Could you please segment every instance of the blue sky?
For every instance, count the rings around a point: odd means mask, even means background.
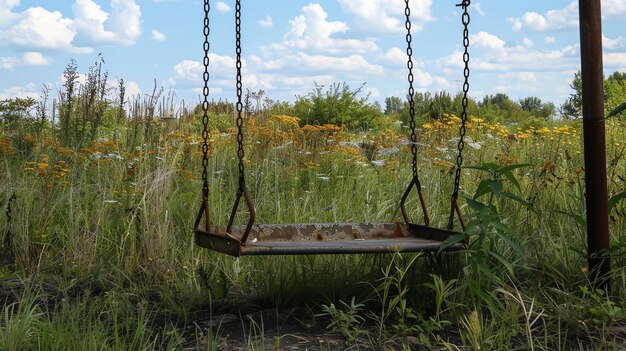
[[[73,57],[84,74],[102,52],[112,87],[120,77],[125,80],[128,94],[139,95],[151,92],[155,81],[167,91],[175,91],[178,100],[197,101],[201,90],[202,32],[202,2],[197,0],[0,0],[0,99],[30,96],[39,97],[44,83],[52,88],[53,98],[62,86],[61,76],[64,68]],[[314,83],[348,82],[353,88],[363,84],[373,100],[383,101],[386,96],[405,96],[407,88],[403,14],[404,0],[243,0],[243,28],[244,88],[255,91],[263,89],[271,99],[288,100],[311,91]],[[577,1],[482,0],[471,3],[471,95],[476,97],[503,92],[516,99],[532,95],[560,105],[570,92],[569,84],[579,67],[578,22]],[[461,29],[459,9],[452,0],[412,0],[414,28],[413,42],[417,90],[458,92],[461,86]],[[213,98],[234,100],[234,0],[212,1],[212,60],[211,90]],[[605,72],[626,71],[626,0],[603,0],[603,17]]]

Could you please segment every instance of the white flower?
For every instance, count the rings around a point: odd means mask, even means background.
[[[384,160],[373,160],[372,163],[374,166],[380,167],[384,166],[386,161]]]
[[[349,142],[343,141],[339,143],[339,146],[343,147],[347,147],[360,148],[358,144],[354,142]]]
[[[399,150],[397,147],[393,147],[391,148],[384,148],[379,150],[378,153],[379,155],[384,156],[391,156],[396,153],[400,151]]]

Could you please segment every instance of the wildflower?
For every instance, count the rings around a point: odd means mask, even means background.
[[[370,162],[373,163],[371,164],[377,167],[381,167],[384,166],[386,161],[384,160],[374,160]]]
[[[434,166],[446,169],[451,169],[455,167],[456,166],[452,163],[448,161],[443,160],[436,158],[432,161],[432,163]]]
[[[480,149],[482,147],[481,142],[468,142],[467,145],[475,149]]]
[[[37,141],[36,137],[35,137],[30,134],[26,134],[24,137],[24,140],[29,143],[33,144]]]
[[[353,142],[342,141],[341,143],[340,141],[338,145],[342,147],[347,147],[354,148],[358,149],[360,144]]]
[[[379,150],[378,153],[379,155],[384,156],[391,156],[399,152],[399,149],[396,147],[393,147],[389,148],[384,148]]]

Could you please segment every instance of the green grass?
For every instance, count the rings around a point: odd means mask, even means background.
[[[415,348],[493,350],[614,349],[624,346],[623,328],[626,323],[625,200],[611,212],[610,229],[614,252],[611,290],[592,291],[585,272],[584,179],[580,123],[556,123],[550,128],[569,126],[568,132],[539,133],[514,141],[515,129],[475,123],[467,133],[477,144],[466,146],[464,165],[522,163],[533,164],[516,172],[521,189],[505,186],[533,204],[533,211],[511,200],[498,202],[499,216],[523,251],[518,254],[494,235],[490,250],[500,255],[513,270],[492,259],[484,261],[490,272],[481,271],[474,253],[431,255],[357,255],[249,258],[233,259],[195,247],[191,230],[200,202],[200,158],[197,127],[190,123],[152,125],[148,136],[131,121],[121,129],[118,143],[109,142],[112,134],[101,130],[101,141],[75,153],[59,147],[53,129],[31,130],[32,139],[4,130],[5,145],[0,151],[0,203],[5,211],[9,197],[15,193],[10,224],[3,215],[0,225],[3,236],[9,225],[14,233],[12,249],[16,262],[0,271],[0,349],[16,350],[25,349],[175,349],[192,346],[216,350],[227,327],[194,325],[208,315],[270,306],[278,311],[300,308],[309,311],[296,316],[303,329],[315,326],[340,331],[347,342],[383,349]],[[400,221],[398,203],[410,178],[410,153],[396,141],[405,137],[406,130],[330,135],[297,133],[284,126],[276,125],[268,130],[252,129],[247,138],[247,182],[255,201],[258,223]],[[451,173],[444,161],[453,156],[457,124],[425,128],[420,135],[420,175],[434,226],[446,224],[452,183]],[[214,223],[226,223],[237,185],[234,136],[214,134],[209,166],[210,210]],[[608,120],[607,133],[610,195],[624,191],[626,123],[620,120]],[[280,348],[281,338],[273,339],[263,319],[249,320],[242,311],[240,332],[248,349]],[[398,147],[388,156],[336,146],[338,141],[368,143],[375,149]],[[462,192],[472,195],[482,178],[480,172],[463,170]],[[414,196],[408,202],[411,218],[421,222],[419,206]],[[236,221],[243,222],[248,215],[242,205]],[[262,126],[270,116],[256,116],[256,126]],[[463,210],[469,218],[472,210],[461,200]],[[385,160],[385,166],[374,166],[371,160]]]

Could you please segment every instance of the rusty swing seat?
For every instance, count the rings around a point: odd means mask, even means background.
[[[203,201],[194,226],[196,244],[201,247],[236,257],[251,255],[355,254],[406,252],[456,251],[465,248],[466,242],[446,243],[449,237],[462,234],[452,230],[455,212],[463,230],[465,225],[457,202],[461,172],[463,144],[468,101],[469,56],[468,52],[469,40],[468,32],[470,0],[465,0],[456,6],[463,7],[464,41],[464,80],[460,135],[454,187],[447,229],[430,227],[427,209],[422,192],[417,169],[417,143],[414,96],[410,13],[409,0],[405,0],[408,81],[409,85],[408,99],[411,122],[411,138],[413,162],[413,177],[400,202],[404,223],[389,222],[371,223],[321,223],[299,224],[255,224],[255,206],[245,184],[243,134],[243,117],[241,63],[241,0],[235,0],[236,40],[237,137],[239,168],[239,186],[229,222],[227,226],[212,225],[209,214],[208,161],[209,119],[208,115],[209,79],[209,13],[210,7],[209,0],[204,0],[204,49],[203,130],[202,159]],[[413,187],[417,190],[424,219],[424,225],[412,223],[405,208],[406,201]],[[249,219],[247,225],[233,225],[237,210],[243,196],[249,211]]]
[[[428,252],[437,251],[448,237],[457,232],[415,224],[393,223],[314,223],[309,224],[265,224],[255,225],[251,227],[249,239],[244,243],[239,238],[245,231],[246,225],[233,226],[230,235],[226,226],[209,226],[208,230],[202,227],[196,227],[195,232],[196,244],[201,247],[233,256],[258,255],[292,255],[315,254],[353,254],[376,253],[411,252]],[[456,251],[465,247],[461,242],[446,247],[444,251]]]

